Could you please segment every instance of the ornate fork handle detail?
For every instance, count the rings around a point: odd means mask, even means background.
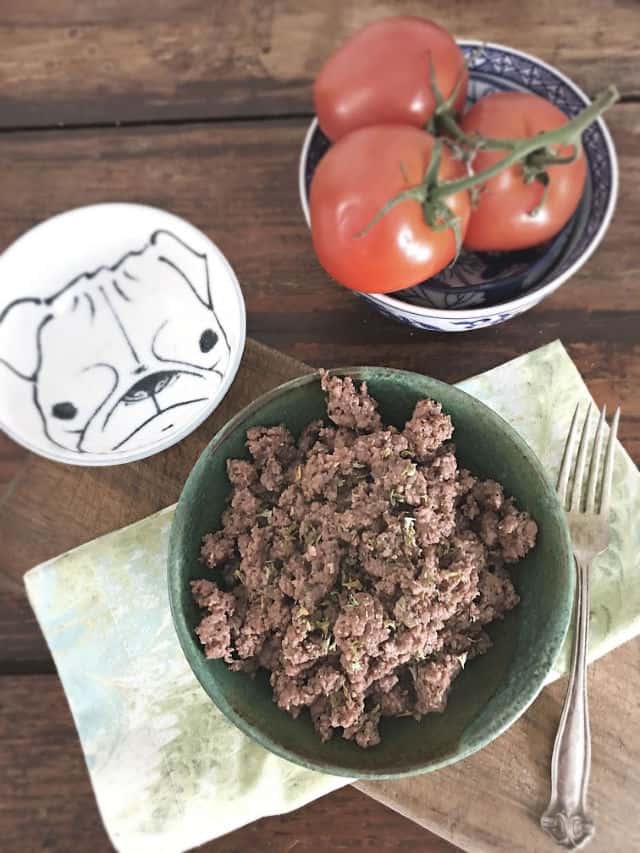
[[[593,822],[586,812],[586,796],[590,772],[591,750],[587,690],[587,654],[590,599],[590,561],[576,559],[578,585],[576,607],[576,629],[572,657],[571,673],[553,752],[551,770],[551,798],[548,808],[541,818],[541,826],[558,844],[567,849],[578,849],[587,843],[594,834]]]

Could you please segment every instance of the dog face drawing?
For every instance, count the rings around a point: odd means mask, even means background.
[[[0,313],[0,362],[22,379],[33,384],[33,401],[40,414],[47,437],[59,447],[78,452],[102,453],[119,450],[157,438],[195,407],[201,407],[221,383],[231,355],[227,337],[214,311],[206,255],[198,253],[168,231],[156,231],[143,249],[128,253],[112,267],[104,267],[78,276],[49,298],[17,299]]]

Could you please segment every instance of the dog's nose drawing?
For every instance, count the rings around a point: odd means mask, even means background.
[[[125,403],[132,403],[156,396],[162,392],[169,384],[177,379],[178,375],[177,371],[160,371],[150,374],[141,379],[132,386],[122,398]]]

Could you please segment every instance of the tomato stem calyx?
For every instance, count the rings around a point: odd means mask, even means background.
[[[426,192],[423,184],[419,184],[402,191],[387,202],[383,206],[363,229],[356,234],[357,239],[363,237],[388,213],[397,205],[406,200],[413,200],[417,201],[423,206],[426,199]]]
[[[458,73],[451,92],[445,100],[437,84],[434,64],[430,50],[428,54],[429,74],[432,91],[436,105],[433,118],[434,120],[434,127],[437,122],[437,117],[441,115],[453,117],[453,108],[458,96],[467,71],[467,62],[463,61],[460,69]]]
[[[462,231],[460,219],[450,209],[444,200],[434,200],[429,198],[430,191],[438,186],[438,173],[441,161],[443,145],[442,140],[436,139],[430,161],[421,184],[409,188],[399,193],[382,207],[368,224],[355,236],[362,237],[382,218],[393,208],[398,204],[407,200],[415,200],[421,204],[425,221],[434,231],[443,231],[451,228],[454,234],[455,244],[455,256],[452,262],[458,257],[462,247]],[[408,182],[404,164],[400,162],[400,170],[404,180]]]

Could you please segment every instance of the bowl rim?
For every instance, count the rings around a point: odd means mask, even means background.
[[[180,605],[182,585],[178,570],[181,550],[181,537],[178,531],[183,517],[190,515],[189,504],[197,493],[199,480],[206,468],[208,457],[234,432],[243,427],[247,420],[266,404],[286,395],[289,391],[321,381],[320,372],[316,370],[303,376],[292,379],[261,395],[233,416],[214,436],[200,454],[182,489],[171,525],[167,562],[167,587],[172,620],[181,647],[190,668],[207,695],[228,720],[259,745],[275,754],[300,766],[320,772],[353,779],[384,779],[401,778],[439,769],[464,759],[485,747],[509,728],[522,716],[542,691],[564,642],[571,623],[576,581],[569,528],[554,487],[542,463],[521,435],[500,415],[488,405],[454,385],[411,371],[369,365],[330,369],[329,375],[349,375],[357,379],[365,379],[370,370],[391,378],[414,377],[428,380],[435,388],[434,400],[440,386],[466,400],[474,410],[488,412],[495,421],[495,426],[503,431],[526,460],[545,489],[550,511],[557,519],[562,539],[561,563],[565,565],[567,578],[563,612],[558,618],[555,632],[545,645],[546,664],[536,668],[537,677],[519,692],[520,701],[494,725],[487,728],[471,743],[454,753],[449,753],[429,762],[412,765],[407,769],[388,771],[364,770],[355,766],[336,766],[327,761],[302,756],[277,742],[267,731],[249,722],[228,703],[223,692],[216,689],[216,680],[207,667],[207,662]]]
[[[387,294],[366,293],[367,298],[384,306],[393,313],[426,318],[460,319],[498,316],[506,310],[519,312],[547,297],[562,285],[586,263],[601,242],[609,226],[616,206],[619,188],[619,172],[617,155],[614,143],[604,119],[600,117],[596,121],[603,136],[611,170],[611,190],[607,207],[600,226],[591,241],[574,263],[559,276],[541,287],[535,287],[515,299],[504,301],[490,306],[465,309],[438,309],[407,303]],[[586,104],[592,102],[588,95],[568,77],[552,65],[529,53],[499,43],[468,39],[456,39],[459,46],[473,48],[493,48],[524,58],[555,74]],[[305,135],[299,159],[298,174],[298,187],[300,203],[307,225],[310,229],[310,214],[305,179],[306,163],[312,139],[318,125],[318,118],[314,115]]]

